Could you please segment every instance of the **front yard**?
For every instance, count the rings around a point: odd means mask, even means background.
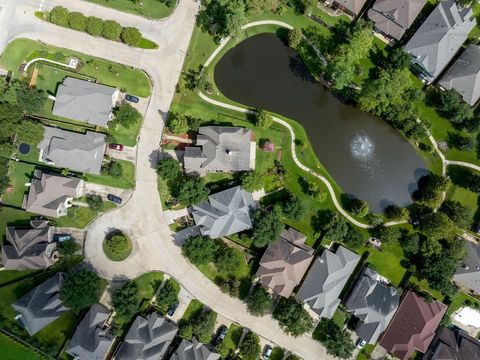
[[[74,206],[68,209],[67,215],[56,219],[52,219],[52,224],[58,227],[70,227],[82,229],[86,227],[91,221],[101,213],[105,212],[112,209],[116,207],[114,203],[105,201],[103,202],[101,211],[97,212],[93,210],[86,206]],[[81,197],[79,200],[80,201],[84,200]]]

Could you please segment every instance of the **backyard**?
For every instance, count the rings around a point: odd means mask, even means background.
[[[28,360],[44,360],[49,359],[39,353],[35,349],[23,344],[4,334],[0,332],[0,349],[2,349],[2,360],[17,360],[21,359]]]

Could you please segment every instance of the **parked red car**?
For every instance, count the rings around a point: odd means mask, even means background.
[[[118,144],[112,143],[108,145],[109,149],[120,151],[123,151],[124,147],[122,144]]]

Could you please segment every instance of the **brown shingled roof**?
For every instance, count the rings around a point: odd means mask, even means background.
[[[396,355],[399,359],[406,360],[417,350],[424,353],[435,336],[435,332],[441,320],[447,309],[446,305],[437,301],[433,301],[429,303],[422,297],[410,291],[405,296],[396,314],[384,335],[380,343],[388,352]]]

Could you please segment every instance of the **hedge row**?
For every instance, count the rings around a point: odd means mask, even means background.
[[[87,17],[79,12],[71,12],[67,9],[61,6],[57,6],[52,9],[47,17],[48,21],[59,26],[68,27],[75,30],[86,32],[93,36],[101,36],[109,40],[118,41],[120,40],[126,44],[137,47],[142,39],[142,35],[138,29],[134,27],[123,27],[117,22],[113,20],[103,20],[94,16]]]

